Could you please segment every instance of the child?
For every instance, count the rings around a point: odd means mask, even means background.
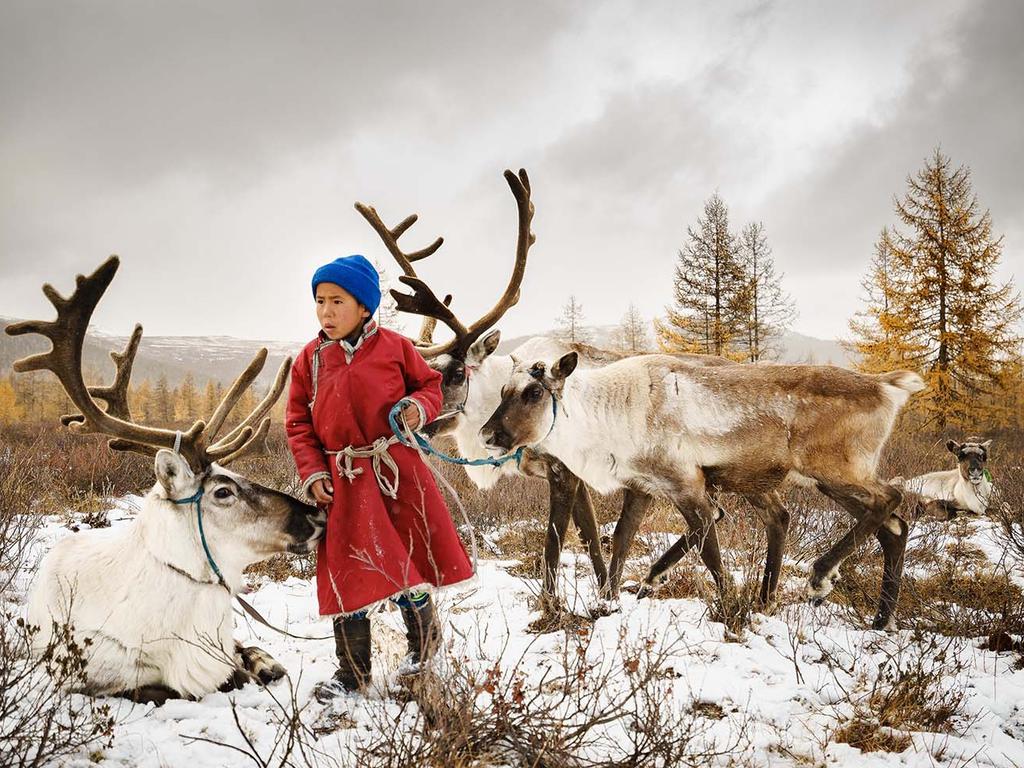
[[[287,439],[306,493],[329,508],[326,533],[318,548],[317,585],[320,615],[332,615],[339,668],[332,679],[318,685],[315,694],[321,702],[363,687],[371,677],[369,609],[389,597],[400,605],[409,644],[406,671],[416,673],[437,647],[440,632],[426,586],[446,586],[471,578],[473,569],[429,469],[412,448],[386,442],[392,435],[387,416],[395,403],[402,403],[402,421],[414,430],[435,418],[442,404],[441,374],[431,369],[405,337],[377,326],[372,318],[380,300],[379,273],[362,255],[340,258],[317,269],[311,281],[321,333],[303,349],[293,365],[286,418]]]

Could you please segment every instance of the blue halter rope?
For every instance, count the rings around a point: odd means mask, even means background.
[[[499,466],[511,460],[515,460],[517,467],[521,462],[523,453],[528,446],[520,446],[516,451],[494,458],[469,459],[451,456],[434,448],[426,437],[418,432],[413,431],[412,435],[421,450],[429,455],[435,456],[445,462],[462,466]],[[402,409],[401,403],[396,403],[389,412],[388,418],[389,424],[394,434],[400,443],[408,447],[412,447],[412,443],[407,439],[397,420],[399,414]],[[558,400],[552,393],[551,399],[553,416],[551,425],[545,439],[549,436],[554,427],[558,412]]]
[[[200,534],[201,543],[209,565],[217,577],[219,584],[230,591],[216,563],[213,558],[206,539],[202,519],[202,514],[200,501],[204,493],[204,489],[201,485],[198,490],[190,497],[183,499],[167,499],[172,503],[177,505],[186,504],[195,504],[199,534]]]

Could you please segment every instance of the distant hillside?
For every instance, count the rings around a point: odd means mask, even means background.
[[[135,362],[133,380],[137,382],[146,379],[154,381],[162,374],[166,375],[171,386],[177,386],[190,370],[200,386],[209,378],[227,385],[239,374],[262,346],[268,349],[268,362],[256,383],[262,387],[268,386],[285,356],[295,356],[305,342],[291,342],[247,340],[218,336],[176,337],[148,337],[144,335]],[[819,339],[791,332],[783,337],[781,362],[837,364],[849,368],[852,359],[836,341]],[[112,350],[122,350],[128,337],[113,336],[90,331],[83,352],[84,365],[112,376],[113,367],[108,354]],[[12,337],[0,332],[0,375],[6,375],[14,360],[48,349],[48,341],[33,335]],[[612,348],[616,326],[587,327],[591,343],[602,348]],[[521,336],[501,341],[498,352],[506,354],[532,336]],[[0,328],[16,320],[0,317]],[[555,336],[555,331],[549,331],[542,335]]]
[[[853,357],[844,349],[838,341],[820,339],[793,332],[787,332],[782,336],[779,362],[830,364],[848,368],[852,366]],[[585,328],[589,343],[602,348],[613,348],[615,344],[614,339],[619,326],[593,326]],[[554,337],[557,331],[552,330],[539,334],[503,339],[498,348],[499,353],[506,354],[512,351],[528,339],[538,335]]]
[[[256,383],[263,388],[270,384],[282,360],[287,356],[296,354],[305,342],[257,341],[214,336],[190,337],[148,337],[144,335],[134,364],[133,381],[148,379],[155,381],[161,374],[166,375],[171,386],[177,386],[190,370],[200,386],[209,378],[227,385],[241,372],[260,348],[268,348],[268,360]],[[83,349],[83,366],[113,375],[113,364],[108,356],[110,351],[123,349],[128,338],[90,331]],[[36,335],[10,336],[4,333],[0,335],[0,374],[6,374],[15,360],[37,352],[45,352],[49,345],[47,340]],[[0,328],[17,320],[0,317]]]

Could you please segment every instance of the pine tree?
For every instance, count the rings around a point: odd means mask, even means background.
[[[783,291],[781,284],[782,275],[776,275],[772,252],[767,240],[763,223],[757,222],[746,225],[740,235],[740,253],[747,283],[746,299],[740,304],[747,310],[742,322],[745,332],[745,344],[748,362],[756,362],[763,359],[772,359],[778,356],[778,341],[795,318],[796,312],[792,299]]]
[[[589,335],[583,324],[584,318],[582,305],[574,295],[570,295],[569,299],[563,307],[561,315],[556,320],[558,326],[557,337],[572,343],[589,341]]]
[[[742,335],[745,318],[748,314],[749,294],[735,236],[729,229],[728,207],[716,192],[705,202],[703,218],[698,218],[697,227],[688,227],[688,242],[679,252],[675,269],[673,303],[666,311],[666,317],[655,322],[660,349],[671,352],[696,352],[741,358],[735,347],[736,339]]]
[[[895,211],[906,232],[893,228],[879,244],[888,265],[884,277],[875,274],[881,257],[878,250],[867,284],[876,292],[863,331],[853,324],[857,348],[866,351],[864,366],[871,367],[886,359],[922,371],[929,386],[917,406],[939,430],[951,424],[970,429],[981,423],[990,423],[996,415],[994,395],[1012,388],[1012,352],[1020,341],[1016,328],[1024,311],[1011,283],[997,284],[994,279],[1001,255],[1002,239],[993,236],[990,213],[981,210],[971,187],[970,172],[965,166],[953,169],[950,158],[937,149],[914,178],[908,176],[905,198],[895,200]]]

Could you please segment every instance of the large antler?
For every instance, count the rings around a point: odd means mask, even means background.
[[[61,421],[74,431],[105,434],[112,438],[108,443],[113,449],[134,451],[151,455],[161,448],[173,449],[177,445],[192,467],[199,470],[215,461],[225,463],[262,449],[269,425],[266,415],[282,391],[291,360],[284,360],[269,394],[236,428],[218,441],[217,436],[228,414],[261,371],[268,352],[262,349],[225,395],[208,424],[198,420],[184,433],[136,424],[131,419],[127,396],[132,367],[142,333],[142,327],[137,325],[124,353],[111,353],[117,369],[114,381],[109,387],[86,387],[82,375],[82,349],[91,316],[118,269],[119,259],[112,255],[89,277],[78,275],[75,292],[66,299],[49,284],[43,285],[43,292],[56,308],[58,316],[55,321],[23,321],[6,327],[8,335],[35,333],[50,339],[52,350],[15,361],[13,368],[19,372],[48,370],[55,374],[81,414],[62,417]],[[108,405],[104,412],[92,397],[102,398]]]
[[[355,207],[377,233],[404,273],[403,280],[407,277],[417,278],[417,274],[412,263],[430,256],[440,248],[445,240],[440,236],[428,246],[412,253],[405,253],[399,245],[398,240],[418,219],[418,214],[411,214],[393,228],[388,228],[383,222],[374,207],[356,201]],[[429,311],[413,312],[424,316],[419,337],[415,342],[419,346],[430,345],[437,320],[442,316],[433,314]],[[453,298],[449,294],[442,303],[442,315]],[[402,305],[397,295],[393,291],[399,311],[411,312]]]
[[[461,322],[449,308],[450,294],[442,302],[416,274],[411,262],[427,257],[435,252],[444,241],[440,237],[431,245],[412,254],[405,254],[398,245],[397,240],[419,217],[415,214],[407,217],[393,229],[387,229],[374,209],[361,203],[356,203],[356,208],[377,232],[405,274],[399,280],[413,289],[412,295],[391,290],[399,310],[441,321],[453,331],[455,338],[445,343],[420,347],[421,354],[428,358],[447,353],[457,357],[464,357],[473,343],[499,320],[507,310],[518,302],[528,251],[536,239],[531,227],[534,210],[529,179],[525,170],[520,169],[518,175],[510,170],[505,170],[504,175],[517,202],[518,216],[518,233],[515,264],[504,293],[490,311],[468,327]]]

